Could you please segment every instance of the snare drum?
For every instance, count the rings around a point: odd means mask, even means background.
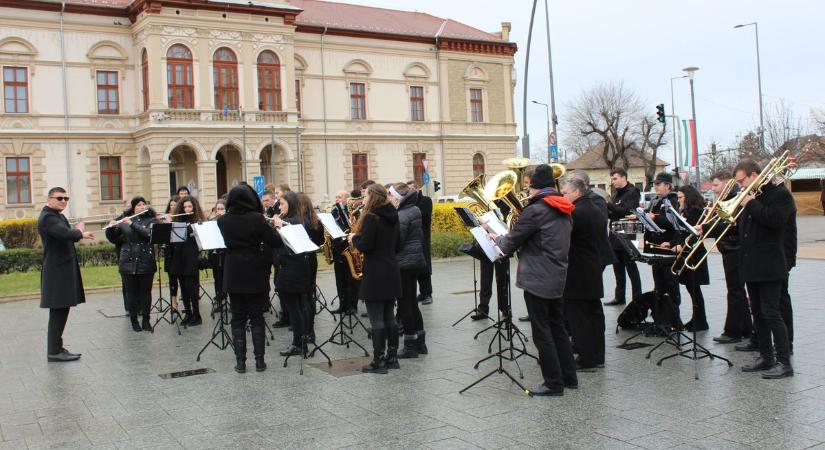
[[[622,234],[640,234],[644,233],[645,229],[643,224],[641,221],[624,219],[612,222],[610,226],[612,232]]]

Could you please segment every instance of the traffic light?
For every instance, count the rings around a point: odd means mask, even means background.
[[[661,123],[665,123],[666,121],[665,107],[664,104],[660,104],[656,106],[657,121]]]
[[[433,190],[434,192],[438,192],[441,188],[441,183],[438,181],[433,181]]]

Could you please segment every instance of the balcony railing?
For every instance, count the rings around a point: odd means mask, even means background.
[[[205,123],[209,122],[236,123],[240,124],[245,123],[275,123],[282,124],[288,122],[288,113],[281,111],[268,111],[242,112],[235,110],[192,110],[171,109],[167,110],[157,110],[141,114],[139,118],[141,126],[151,123]]]

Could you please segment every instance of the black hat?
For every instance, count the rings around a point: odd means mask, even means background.
[[[361,190],[357,189],[355,189],[350,192],[350,197],[354,199],[358,199],[362,197],[362,193]]]
[[[659,183],[667,183],[672,185],[673,183],[672,175],[668,173],[664,172],[659,172],[661,173],[657,174],[654,180],[654,184]]]
[[[147,203],[144,197],[140,196],[136,196],[131,199],[131,207],[133,211],[134,209],[138,203],[143,202],[143,203]]]
[[[552,168],[546,164],[540,164],[535,170],[533,174],[530,178],[530,188],[537,189],[541,189],[555,186],[555,180]]]

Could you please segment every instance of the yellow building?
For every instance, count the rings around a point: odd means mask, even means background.
[[[288,183],[322,203],[367,178],[388,182],[422,177],[424,167],[442,186],[441,194],[456,195],[475,171],[500,171],[502,160],[514,154],[516,137],[513,102],[515,44],[509,41],[510,24],[491,34],[451,20],[425,14],[310,0],[240,2],[232,0],[0,0],[0,63],[4,83],[0,116],[0,153],[4,183],[0,187],[0,218],[36,217],[49,186],[62,185],[71,192],[70,216],[82,217],[119,212],[124,199],[141,193],[160,209],[177,185],[188,185],[206,209],[236,182],[262,174],[267,183]]]

